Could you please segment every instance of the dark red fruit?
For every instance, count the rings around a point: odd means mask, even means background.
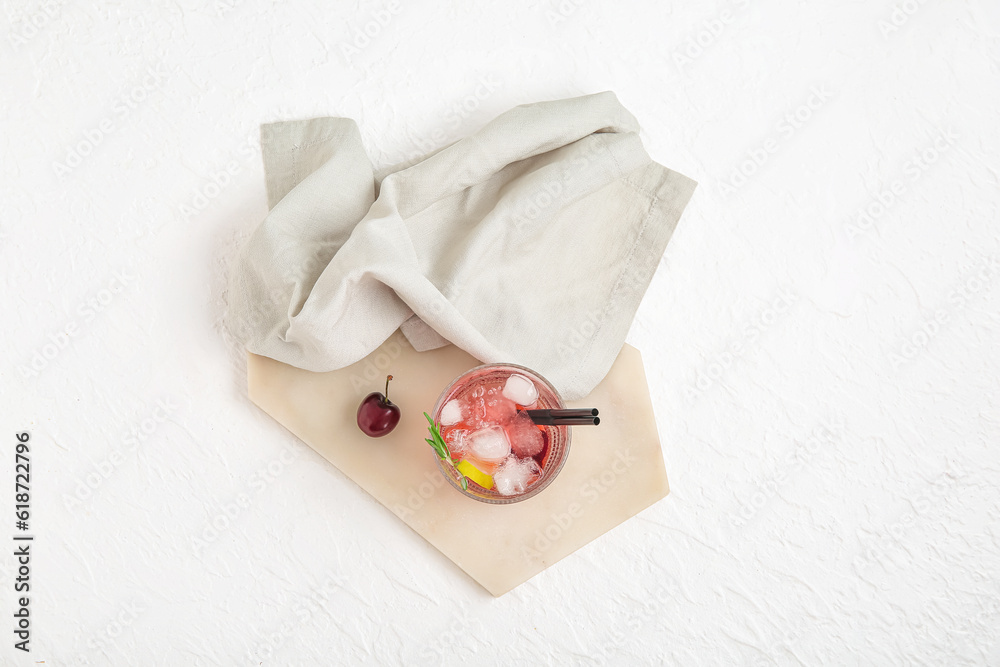
[[[357,417],[357,422],[361,430],[370,437],[381,437],[392,431],[398,423],[401,415],[399,407],[390,401],[387,396],[388,390],[388,384],[392,377],[387,375],[385,395],[379,392],[373,392],[365,397],[358,408]]]

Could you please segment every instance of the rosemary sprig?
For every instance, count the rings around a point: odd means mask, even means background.
[[[455,469],[455,471],[459,476],[461,486],[463,490],[468,490],[468,483],[467,479],[461,472],[457,470],[456,465],[450,454],[450,451],[440,432],[440,426],[436,424],[428,413],[423,413],[429,424],[429,430],[431,437],[424,440],[429,443],[439,456]]]

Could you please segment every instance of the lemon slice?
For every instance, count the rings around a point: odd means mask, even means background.
[[[477,468],[467,460],[462,460],[455,465],[456,469],[468,478],[483,488],[488,490],[493,488],[494,483],[492,477]]]

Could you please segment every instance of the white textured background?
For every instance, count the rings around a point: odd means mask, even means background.
[[[0,663],[21,665],[408,664],[831,664],[1000,665],[1000,390],[1000,220],[1000,5],[994,0],[962,1],[623,3],[538,0],[470,4],[455,0],[348,3],[165,2],[138,9],[124,3],[5,1],[0,19],[0,348],[0,542],[13,535],[13,433],[30,430],[33,446],[33,651],[28,657],[12,649],[12,548],[0,548]],[[240,354],[221,326],[225,272],[234,250],[267,211],[257,136],[260,122],[331,114],[356,118],[376,167],[391,164],[462,137],[515,104],[613,89],[640,121],[650,155],[700,182],[628,337],[643,351],[673,492],[668,498],[501,599],[493,599],[386,510],[247,401]]]

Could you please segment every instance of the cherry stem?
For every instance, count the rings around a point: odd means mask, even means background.
[[[385,397],[387,401],[388,399],[388,389],[389,381],[393,379],[393,375],[387,375],[386,385],[385,390]]]

